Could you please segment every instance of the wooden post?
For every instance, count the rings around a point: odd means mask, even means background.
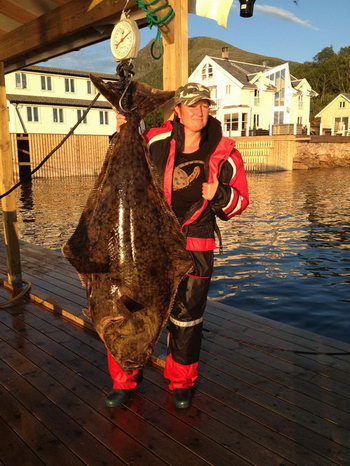
[[[167,37],[163,38],[164,55],[163,56],[163,90],[174,90],[188,81],[188,0],[168,0],[176,15],[168,26],[173,28],[173,35],[174,39],[171,44],[167,39]],[[164,119],[168,119],[172,112],[172,108],[170,104],[164,111]]]
[[[14,288],[20,288],[22,285],[22,281],[19,244],[18,237],[16,206],[16,200],[15,193],[13,192],[1,200],[3,215],[3,229],[7,255],[8,277],[9,284]],[[4,63],[0,61],[0,193],[2,194],[12,187],[14,183],[14,179],[11,149],[11,143],[9,129],[7,104],[5,82]]]

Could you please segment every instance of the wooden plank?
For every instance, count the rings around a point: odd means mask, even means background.
[[[91,0],[87,2],[79,0],[73,0],[57,8],[50,11],[36,19],[10,32],[3,37],[0,49],[0,61],[6,61],[16,57],[23,56],[37,48],[40,52],[43,48],[48,49],[50,45],[63,39],[68,39],[70,35],[88,28],[101,22],[107,24],[119,15],[125,4],[124,0],[111,1],[107,0],[101,0],[99,1]],[[136,10],[135,2],[131,0],[128,6],[131,10]],[[25,42],[21,39],[26,36]]]
[[[274,419],[274,414],[270,412],[270,415],[272,419],[272,420],[270,421],[274,423],[271,425],[276,425],[275,422],[276,422]],[[319,461],[312,464],[323,464],[325,463],[320,460],[322,459],[319,459]],[[152,399],[157,399],[158,401],[158,397],[154,398],[156,397],[152,396]],[[45,333],[49,335],[50,334],[46,329]],[[223,398],[221,397],[220,396],[220,401],[223,402]],[[323,438],[322,442],[326,442],[327,445],[327,442]],[[302,451],[302,449],[299,445],[299,450],[301,449]],[[205,383],[205,387],[207,382],[207,380]],[[220,380],[219,376],[218,379],[219,380]],[[147,391],[149,390],[147,387]],[[31,320],[30,323],[32,323]],[[326,446],[329,447],[329,445]],[[241,403],[238,405],[239,406]],[[281,421],[284,422],[286,421]],[[44,330],[43,328],[42,330]],[[235,425],[234,423],[233,425]],[[27,315],[28,317],[28,314]],[[275,416],[276,418],[276,415]],[[298,428],[299,430],[299,427]],[[334,449],[334,446],[333,447]],[[297,450],[298,452],[298,449]]]
[[[187,82],[188,78],[188,4],[187,0],[169,0],[169,3],[172,7],[175,13],[175,17],[172,21],[174,30],[174,41],[171,43],[163,39],[163,46],[164,50],[163,61],[163,90],[174,90]],[[164,107],[164,119],[168,119],[170,116],[173,110],[170,104]]]
[[[2,379],[0,387],[0,408],[1,417],[6,424],[11,427],[21,440],[21,442],[27,445],[35,454],[44,464],[54,464],[54,460],[58,464],[63,464],[82,465],[83,463],[46,427],[35,417],[31,411],[25,408],[22,403],[18,401],[12,393],[8,391],[1,385],[7,383]],[[19,460],[21,452],[16,449],[12,454],[19,455],[15,462],[10,464],[22,464]],[[6,460],[6,453],[2,449],[1,453],[2,459]],[[4,362],[0,362],[1,365],[5,366]],[[7,453],[11,455],[11,451]]]
[[[0,361],[0,373],[2,377],[0,382],[3,387],[15,397],[39,420],[48,428],[77,455],[80,460],[89,464],[125,464],[113,454],[88,432],[80,428],[79,423],[61,410],[60,406],[51,402],[44,393],[40,392],[29,383],[19,376],[15,371],[2,361]],[[32,365],[28,364],[24,367],[32,368],[27,370],[33,370]],[[17,354],[13,354],[14,359]]]
[[[290,335],[279,332],[274,333],[268,329],[261,331],[249,328],[241,336],[243,341],[252,342],[270,347],[280,347],[282,351],[274,351],[273,354],[278,357],[285,358],[293,357],[293,360],[298,359],[311,362],[322,369],[322,365],[327,368],[327,373],[337,374],[338,379],[347,381],[349,377],[350,362],[347,360],[343,360],[335,356],[304,354],[295,354],[291,352],[283,351],[283,349],[291,351],[295,350],[317,352],[338,351],[333,347],[322,344],[322,337],[315,335],[316,343],[309,339],[303,338],[296,335]],[[234,339],[232,331],[239,332],[240,328],[237,324],[232,322],[230,330],[219,326],[223,331],[222,335],[226,338]],[[208,325],[211,324],[214,332],[217,322],[214,317],[211,322],[209,316]],[[349,352],[349,345],[342,343],[343,348],[347,347]]]
[[[128,403],[128,410],[122,409],[118,410],[118,415],[115,420],[120,428],[126,429],[134,434],[138,440],[146,443],[154,451],[161,449],[161,456],[165,461],[175,465],[182,465],[185,457],[188,464],[199,465],[208,463],[196,453],[198,450],[207,452],[210,456],[214,454],[210,447],[214,444],[208,439],[204,439],[193,433],[181,424],[176,426],[176,436],[186,439],[184,448],[179,444],[179,439],[171,439],[167,430],[160,429],[158,425],[152,425],[146,416],[142,414],[139,407],[132,409],[135,399],[132,403]],[[90,404],[92,401],[97,410],[105,413],[110,411],[97,401],[101,398],[101,389],[106,393],[106,374],[92,366],[83,359],[72,356],[72,352],[57,344],[45,336],[27,327],[26,340],[32,341],[35,345],[61,362],[74,373],[67,377],[60,377],[61,383],[70,385],[74,383],[74,391],[78,392],[80,398],[84,397],[84,402]],[[6,337],[6,341],[16,348],[16,335],[8,337],[8,331],[1,331],[0,325],[0,332],[1,338]],[[60,374],[56,370],[56,362],[52,361],[55,367],[52,371],[52,365],[47,363],[48,355],[41,360],[40,367],[44,369],[48,366],[53,374]],[[150,403],[147,399],[142,402],[152,414],[157,410],[155,405],[148,407]],[[18,350],[28,352],[28,348],[36,348],[26,342],[26,349],[21,345]],[[248,464],[233,456],[237,463],[228,462],[223,464]],[[90,383],[95,389],[95,399],[91,399],[91,390]],[[77,382],[78,373],[82,375],[86,380]],[[146,418],[148,424],[147,428],[141,427]],[[167,425],[171,425],[173,421],[167,417]],[[220,450],[219,446],[216,446],[216,451]]]
[[[197,389],[193,400],[193,407],[201,412],[200,420],[203,420],[203,412],[231,429],[233,429],[257,443],[249,455],[250,460],[255,464],[265,464],[272,465],[276,461],[280,461],[279,465],[288,462],[295,464],[309,466],[311,464],[329,466],[329,460],[313,452],[309,449],[282,435],[278,432],[270,430],[241,413],[225,405],[225,398],[216,399],[207,395],[205,387],[206,381],[202,385],[201,390]],[[152,382],[156,383],[158,387],[163,387],[161,374],[157,371],[148,371],[147,376]],[[222,442],[229,446],[236,434],[232,433],[230,442],[229,437],[225,442],[225,430],[222,426],[218,426],[216,434],[220,436],[223,432]],[[154,388],[145,387],[143,384],[139,389],[140,393],[147,390],[147,394]],[[158,394],[152,397],[160,404],[164,395]],[[195,415],[190,417],[189,421],[194,422],[198,421]],[[273,452],[275,456],[271,456],[269,452]],[[266,461],[264,461],[263,455],[266,455]],[[276,422],[272,415],[272,422]],[[284,459],[281,460],[280,454]]]
[[[199,419],[200,424],[205,424],[206,429],[200,429],[204,433],[221,444],[224,444],[226,449],[230,449],[235,454],[235,450],[242,456],[251,460],[256,449],[257,445],[245,437],[244,438],[238,433],[229,428],[225,434],[225,427],[217,424],[217,422],[212,420],[208,417],[204,420],[205,416],[201,415]],[[280,464],[281,460],[277,455],[271,455],[268,451],[266,455],[262,446],[257,456],[254,457],[256,461],[258,457],[262,460],[266,457],[267,464]],[[40,328],[36,324],[36,328],[42,331],[51,338],[56,339],[56,334],[44,326]],[[145,392],[149,393],[152,399],[158,399],[158,395],[157,390],[152,390],[149,383]],[[64,345],[69,348],[73,345],[76,345],[76,341],[71,338],[70,344],[67,340],[64,341]],[[87,352],[81,353],[82,345],[79,345],[80,352],[80,356],[86,357]],[[38,386],[33,381],[32,372],[30,372],[30,381],[34,386]],[[26,323],[33,324],[32,318],[28,320],[28,314],[26,314]],[[52,396],[52,386],[56,385],[52,383],[49,390],[50,396]],[[149,415],[142,414],[149,420]],[[284,459],[284,464],[289,464],[289,462]],[[5,351],[4,358],[6,362],[6,353]],[[164,397],[168,395],[163,391]],[[45,383],[49,383],[45,377]],[[96,361],[92,361],[96,366]],[[48,390],[43,390],[45,394]],[[231,443],[232,448],[228,448]],[[61,339],[59,343],[63,343]],[[62,404],[62,396],[60,399]],[[161,423],[161,419],[157,424]],[[191,423],[192,428],[194,423]]]
[[[12,1],[4,0],[0,0],[0,10],[6,12],[6,16],[7,16],[23,24],[31,21],[35,19],[37,16],[33,14],[29,11],[26,9],[22,8],[16,4],[16,5],[11,2]]]
[[[44,465],[44,462],[40,461],[39,459],[33,452],[0,417],[0,427],[1,449],[1,457],[0,464],[4,464],[2,461],[9,465],[13,465],[18,464],[35,466]],[[1,393],[1,398],[3,397],[3,393]]]
[[[267,357],[276,358],[282,361],[288,361],[292,364],[312,372],[315,379],[319,379],[318,383],[322,384],[322,376],[326,379],[330,379],[331,383],[339,387],[341,391],[339,392],[349,397],[349,390],[346,395],[341,388],[348,385],[349,381],[349,375],[326,364],[322,364],[322,363],[305,356],[286,352],[273,352],[259,348],[258,350],[265,354]],[[239,345],[232,340],[232,332],[221,328],[220,330],[220,334],[216,333],[216,329],[215,325],[207,321],[206,326],[211,332],[205,335],[205,338],[210,340],[214,343],[216,340],[220,341],[222,346],[230,349],[236,349]],[[247,333],[251,334],[250,335],[249,341],[254,341],[258,344],[269,346],[268,344],[281,345],[281,340],[273,340],[272,336],[263,337],[257,333],[247,330],[245,333],[239,334],[236,328],[235,336],[240,337],[246,341],[248,341]],[[284,346],[288,346],[286,342],[282,342]],[[289,347],[295,349],[295,345]]]
[[[79,389],[76,394],[65,388],[59,381],[40,369],[33,364],[29,363],[22,354],[15,352],[16,361],[13,357],[14,348],[9,350],[5,348],[4,355],[5,360],[15,369],[33,386],[43,394],[48,394],[48,398],[54,403],[60,407],[64,412],[78,421],[82,428],[87,431],[113,452],[118,454],[123,460],[129,464],[135,463],[136,460],[144,464],[160,465],[164,463],[158,457],[142,446],[130,437],[114,423],[104,416],[96,412],[94,408],[88,405],[79,398]],[[23,370],[22,367],[32,366],[31,370]],[[67,378],[71,374],[65,374]],[[82,379],[81,384],[86,383]]]
[[[224,386],[220,383],[220,379],[211,380],[205,377],[198,380],[198,390],[205,393],[222,404],[220,409],[225,410],[227,406],[233,410],[241,413],[264,426],[268,429],[276,432],[283,437],[292,440],[297,444],[296,449],[296,453],[300,444],[311,452],[327,458],[333,464],[346,464],[349,460],[348,450],[343,448],[329,439],[320,436],[311,430],[286,418],[254,401],[248,399],[240,394],[236,393],[232,387]]]
[[[237,317],[244,320],[246,326],[257,328],[268,328],[273,329],[283,334],[287,334],[299,336],[303,336],[306,340],[310,340],[310,343],[318,341],[318,340],[330,347],[334,349],[339,349],[339,351],[349,351],[350,345],[341,341],[330,338],[293,326],[289,325],[246,311],[215,301],[209,299],[208,304],[212,312],[215,312],[215,315],[219,315],[223,318],[230,320],[234,323],[236,318]]]

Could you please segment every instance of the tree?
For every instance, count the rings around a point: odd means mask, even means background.
[[[333,46],[328,46],[330,47],[326,47],[313,57],[314,62],[319,63],[323,63],[332,58],[336,55],[333,49]]]

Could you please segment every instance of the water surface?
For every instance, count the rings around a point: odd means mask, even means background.
[[[220,222],[224,245],[224,256],[216,256],[214,276],[209,294],[212,299],[295,326],[350,343],[350,231],[349,218],[350,196],[350,169],[341,169],[298,171],[248,175],[251,201],[250,206],[242,215],[228,222]],[[23,240],[59,251],[74,230],[94,179],[82,177],[51,180],[36,179],[31,186],[23,187],[18,190],[20,235]]]

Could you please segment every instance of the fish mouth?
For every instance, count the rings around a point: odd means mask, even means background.
[[[111,325],[115,323],[120,325],[125,318],[124,316],[118,316],[114,317],[107,317],[101,325],[100,330],[102,332],[102,336],[104,334],[107,328]]]

